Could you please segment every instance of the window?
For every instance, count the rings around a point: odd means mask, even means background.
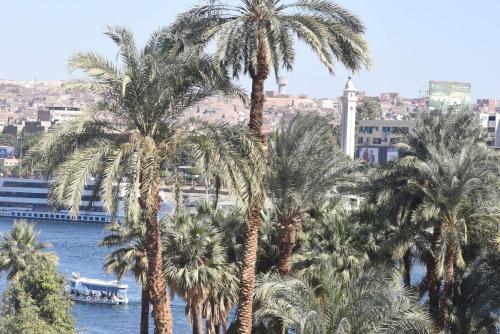
[[[358,137],[358,144],[363,144],[363,137]]]
[[[366,144],[370,144],[370,137],[366,137]]]
[[[488,127],[488,132],[490,133],[494,133],[495,131],[495,127]]]
[[[373,144],[381,144],[381,138],[373,138]]]

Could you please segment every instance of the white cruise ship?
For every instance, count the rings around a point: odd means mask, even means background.
[[[67,210],[53,211],[48,204],[48,194],[50,182],[40,179],[0,178],[0,217],[4,217],[43,220],[90,222],[110,223],[111,218],[103,209],[102,203],[98,199],[92,202],[92,206],[88,207],[92,199],[93,185],[86,185],[81,204],[80,211],[77,217],[72,218]]]

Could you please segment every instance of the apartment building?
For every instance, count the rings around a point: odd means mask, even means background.
[[[383,164],[398,157],[399,153],[396,145],[401,139],[403,135],[412,131],[414,126],[411,121],[403,120],[359,120],[356,132],[356,156],[370,164]]]
[[[487,129],[488,139],[488,145],[494,147],[500,147],[500,129],[499,125],[500,121],[500,113],[481,113],[478,115],[480,124],[482,127]]]

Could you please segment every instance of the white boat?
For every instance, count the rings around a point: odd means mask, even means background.
[[[50,186],[50,182],[42,179],[35,179],[31,178],[27,179],[17,178],[0,178],[0,216],[21,219],[52,220],[58,220],[67,221],[72,220],[82,222],[95,222],[110,223],[111,217],[104,211],[102,203],[98,199],[94,201],[93,193],[94,185],[90,184],[86,185],[82,198],[79,214],[75,217],[71,217],[68,210],[62,210],[54,211],[48,204],[48,194]]]
[[[104,210],[102,202],[94,194],[94,184],[90,182],[89,184],[85,185],[79,212],[76,217],[72,217],[67,210],[55,210],[48,205],[48,195],[51,181],[47,180],[31,178],[24,179],[20,178],[0,178],[0,217],[6,217],[20,219],[31,219],[40,220],[63,221],[90,222],[108,223],[112,221],[112,217]],[[162,201],[159,214],[159,219],[172,210],[172,205]],[[122,208],[114,219],[120,220]]]
[[[120,305],[128,303],[127,290],[129,285],[121,284],[117,281],[109,281],[80,277],[78,273],[73,273],[72,277],[69,281],[68,291],[70,295],[70,299],[74,301],[89,303],[100,304]]]

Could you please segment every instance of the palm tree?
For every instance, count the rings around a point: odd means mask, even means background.
[[[185,213],[178,213],[164,220],[164,272],[170,287],[187,302],[187,310],[193,323],[193,334],[201,334],[203,330],[203,306],[205,306],[205,314],[210,316],[209,326],[214,330],[215,325],[222,324],[226,321],[223,316],[230,311],[231,292],[228,299],[224,295],[224,289],[233,287],[233,293],[237,285],[236,266],[227,262],[226,252],[222,243],[222,234],[212,225],[208,216],[203,217]],[[228,311],[217,314],[221,307]],[[218,307],[214,304],[218,302],[223,302]]]
[[[427,220],[433,221],[439,231],[439,236],[434,254],[439,277],[443,277],[444,284],[439,308],[438,327],[443,331],[446,327],[446,305],[451,298],[455,266],[463,269],[466,265],[462,255],[462,246],[467,244],[472,235],[479,234],[493,236],[498,227],[499,221],[498,217],[499,209],[497,202],[500,194],[498,190],[499,185],[498,170],[500,156],[480,144],[463,146],[457,153],[449,152],[441,146],[429,149],[429,159],[425,161],[420,161],[415,164],[421,177],[426,179],[427,183],[414,185],[424,193],[424,198],[416,212]]]
[[[172,30],[183,36],[186,43],[194,43],[202,48],[212,43],[215,45],[215,59],[230,69],[236,78],[241,73],[250,75],[252,82],[249,128],[260,141],[265,150],[266,142],[262,129],[264,101],[265,103],[264,85],[272,67],[277,75],[281,67],[291,71],[294,60],[294,34],[311,48],[332,74],[336,60],[340,62],[353,71],[369,65],[367,46],[363,38],[364,27],[358,18],[340,6],[328,0],[301,0],[289,3],[281,0],[241,0],[238,5],[216,1],[211,1],[206,5],[196,7],[180,15]],[[245,238],[243,258],[240,273],[240,294],[237,319],[239,332],[249,334],[252,328],[253,293],[255,284],[255,270],[260,219],[260,203],[256,202],[251,211]]]
[[[8,233],[3,233],[1,236],[0,247],[0,272],[8,272],[7,277],[8,280],[15,280],[18,273],[26,269],[30,263],[42,257],[52,261],[56,260],[56,256],[54,254],[45,252],[53,245],[47,242],[38,242],[37,237],[38,233],[34,231],[34,224],[29,224],[25,221],[15,221],[12,230]]]
[[[59,125],[49,133],[31,150],[30,159],[47,175],[56,175],[50,194],[51,201],[56,205],[66,207],[73,216],[79,211],[84,186],[91,176],[96,177],[96,192],[108,212],[116,212],[121,197],[124,205],[124,219],[130,224],[145,224],[146,230],[148,269],[147,282],[157,334],[172,333],[172,321],[163,269],[162,257],[163,249],[157,215],[160,204],[160,171],[176,161],[182,151],[192,155],[201,169],[214,170],[216,165],[224,184],[246,203],[251,202],[259,187],[255,180],[262,169],[260,165],[260,149],[258,143],[241,128],[220,123],[212,124],[198,120],[185,120],[184,111],[208,96],[219,93],[228,94],[241,94],[240,90],[232,85],[225,70],[215,66],[209,58],[188,52],[174,57],[162,54],[157,46],[159,34],[154,34],[145,47],[139,50],[134,43],[132,33],[122,27],[109,28],[106,33],[117,45],[121,59],[119,66],[92,52],[79,52],[70,59],[70,68],[82,70],[88,78],[74,82],[74,87],[89,89],[103,97],[85,116]],[[177,44],[174,39],[167,38],[173,47]]]
[[[432,222],[424,219],[417,219],[420,217],[413,214],[417,207],[422,202],[423,194],[414,188],[406,186],[410,176],[416,181],[417,174],[413,173],[412,166],[407,166],[403,163],[395,162],[374,171],[370,178],[370,190],[366,197],[370,203],[376,203],[377,211],[377,219],[382,223],[378,230],[386,236],[378,252],[389,256],[392,261],[398,262],[405,286],[411,289],[411,269],[415,261],[421,261],[425,263],[432,261],[430,242],[432,234],[429,230],[432,226]]]
[[[414,131],[408,133],[400,145],[403,157],[384,167],[372,180],[371,186],[373,187],[367,196],[369,202],[376,204],[379,209],[379,219],[390,221],[388,225],[382,226],[383,234],[387,236],[383,247],[391,252],[393,259],[401,260],[404,268],[404,280],[406,285],[410,287],[410,278],[409,274],[411,266],[414,261],[420,261],[426,264],[426,277],[423,285],[429,293],[429,311],[437,324],[440,305],[441,278],[439,274],[438,256],[440,243],[442,239],[442,222],[434,217],[426,215],[422,205],[426,197],[426,188],[431,185],[428,172],[423,173],[421,168],[429,162],[428,168],[441,168],[440,160],[445,159],[450,166],[456,161],[461,161],[459,158],[465,147],[475,151],[474,147],[485,141],[485,132],[479,125],[474,114],[467,112],[433,110],[424,112],[420,114]],[[479,147],[480,152],[486,152]],[[440,153],[445,154],[441,158]]]
[[[331,271],[324,271],[318,283],[291,276],[284,277],[273,274],[260,278],[256,293],[256,299],[257,309],[255,313],[256,322],[263,322],[270,328],[283,325],[298,334],[322,334],[331,333],[340,334],[347,333],[351,334],[382,333],[431,333],[432,325],[424,309],[412,295],[406,289],[397,287],[390,275],[381,269],[370,269],[353,276],[349,289],[344,289],[340,279]]]
[[[312,210],[311,215],[304,228],[301,238],[301,244],[293,260],[293,271],[300,273],[301,277],[305,277],[312,280],[317,280],[324,270],[333,270],[342,281],[344,288],[348,288],[351,280],[351,276],[359,272],[369,261],[367,252],[369,245],[362,242],[359,238],[361,228],[359,223],[356,220],[356,216],[349,213],[343,208],[341,200],[336,202],[323,204],[320,208],[317,207]]]
[[[147,250],[146,241],[146,230],[144,225],[129,226],[124,224],[112,223],[107,226],[107,231],[112,233],[101,240],[100,246],[114,249],[111,253],[107,255],[104,261],[104,268],[107,273],[112,273],[117,276],[118,280],[123,279],[128,273],[132,274],[141,287],[141,313],[140,334],[147,334],[149,330],[149,307],[150,301],[149,292],[147,288],[147,280],[148,264],[146,250]]]
[[[468,265],[464,270],[457,270],[455,277],[455,283],[453,287],[452,300],[447,306],[447,310],[450,315],[450,332],[462,334],[483,333],[497,333],[498,329],[498,316],[497,311],[500,310],[500,268],[497,264],[500,260],[500,253],[495,249],[494,245],[485,245],[486,238],[468,243],[464,250],[464,259]]]
[[[332,130],[327,119],[316,114],[308,114],[304,116],[299,115],[287,125],[282,123],[280,127],[269,136],[268,165],[266,180],[266,189],[275,211],[278,228],[279,263],[278,267],[280,274],[285,275],[290,272],[292,253],[296,244],[297,230],[301,226],[308,211],[320,198],[339,193],[343,188],[352,187],[359,178],[353,173],[361,164],[350,159],[341,152],[336,146]]]

